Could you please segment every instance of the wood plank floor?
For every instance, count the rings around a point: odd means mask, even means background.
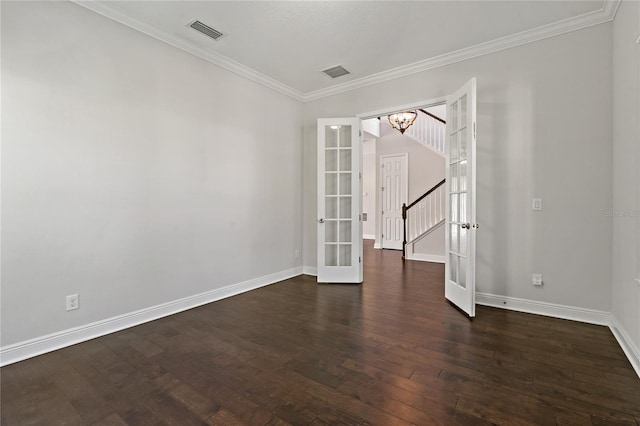
[[[443,299],[443,265],[408,261],[403,265],[398,252],[374,250],[366,241],[364,285],[317,285],[313,277],[303,276],[1,368],[1,425],[359,425],[464,425],[487,424],[522,425],[640,425],[640,382],[608,328],[478,306],[476,319],[469,321]]]

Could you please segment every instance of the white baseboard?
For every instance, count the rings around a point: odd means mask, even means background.
[[[305,266],[303,266],[303,270],[302,273],[306,275],[315,276],[317,276],[317,267]]]
[[[611,315],[611,321],[609,326],[614,336],[629,360],[639,378],[640,376],[640,351],[630,338],[628,334],[618,321],[614,315]]]
[[[604,325],[609,327],[638,376],[640,378],[640,351],[630,338],[624,328],[620,325],[615,316],[608,312],[575,307],[550,303],[497,295],[476,292],[476,303],[481,305],[559,318],[599,325]]]
[[[609,312],[569,306],[544,302],[498,295],[476,292],[476,303],[480,305],[488,306],[517,311],[559,318],[600,325],[609,325],[611,316]]]
[[[380,246],[382,245],[376,242],[373,247],[375,249],[379,249],[383,248]]]
[[[297,267],[261,277],[191,296],[143,309],[85,325],[65,330],[14,344],[0,348],[0,366],[6,365],[108,334],[138,325],[206,304],[297,276],[303,273],[303,267]]]
[[[371,240],[375,240],[375,235],[369,234],[363,234],[363,239]]]
[[[135,326],[222,299],[284,280],[303,274],[317,276],[317,268],[309,266],[298,267],[195,295],[81,326],[69,329],[10,345],[0,348],[0,367],[121,330]],[[640,352],[616,318],[607,312],[484,293],[476,293],[476,303],[481,305],[595,324],[609,326],[611,330],[637,374],[640,378]]]
[[[412,260],[428,262],[440,263],[444,263],[447,261],[446,260],[445,256],[435,255],[423,254],[417,253],[413,253],[405,257],[408,260]]]

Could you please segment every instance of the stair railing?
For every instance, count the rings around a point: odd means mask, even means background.
[[[405,135],[417,141],[426,147],[434,151],[443,156],[445,155],[445,137],[446,121],[423,109],[417,109],[420,113],[414,123],[406,130]]]
[[[425,233],[444,220],[445,202],[445,190],[444,185],[447,179],[444,179],[434,186],[407,206],[404,202],[402,206],[403,232],[402,259],[405,260],[407,240],[407,219],[410,214],[412,217],[409,242],[413,242]],[[408,211],[426,199],[424,205],[416,214],[412,214]]]

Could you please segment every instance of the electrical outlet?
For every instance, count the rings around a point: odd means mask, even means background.
[[[540,198],[533,198],[532,201],[532,210],[537,211],[541,211],[543,210],[542,205],[542,199]]]
[[[299,251],[297,248],[294,253],[294,256],[296,259],[299,258]]]
[[[79,298],[78,294],[72,294],[74,295],[70,295],[66,296],[66,311],[68,311],[75,310],[79,308]]]
[[[543,278],[542,274],[533,274],[532,277],[532,284],[535,286],[542,286],[543,284]]]

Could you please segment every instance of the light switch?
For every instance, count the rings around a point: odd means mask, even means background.
[[[532,210],[537,211],[542,211],[542,199],[540,198],[533,198],[532,201]]]

